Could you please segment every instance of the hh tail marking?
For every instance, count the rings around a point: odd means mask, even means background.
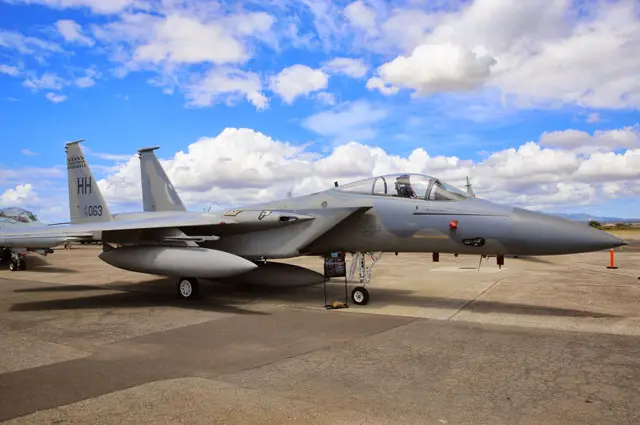
[[[77,180],[77,193],[80,194],[84,195],[91,194],[92,192],[92,178],[91,176],[87,177],[82,176],[84,177],[78,177]]]

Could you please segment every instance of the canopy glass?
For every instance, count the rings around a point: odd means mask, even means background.
[[[343,186],[339,186],[335,189],[342,191],[363,194],[439,201],[455,201],[467,199],[469,196],[460,190],[431,176],[420,174],[416,174],[404,173],[374,177],[347,184]]]
[[[17,207],[8,207],[6,208],[0,208],[0,220],[17,222],[22,223],[33,223],[39,221],[36,215],[29,211],[25,209]]]

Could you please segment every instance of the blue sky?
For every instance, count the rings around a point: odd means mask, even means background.
[[[640,80],[640,13],[637,1],[581,2],[580,14],[574,3],[565,0],[535,1],[517,7],[507,0],[385,2],[381,0],[332,2],[328,0],[231,2],[168,0],[0,0],[0,129],[4,153],[0,162],[0,194],[3,205],[18,205],[34,209],[46,220],[62,220],[67,217],[64,142],[83,138],[85,151],[113,210],[139,209],[135,150],[141,146],[158,145],[169,174],[191,208],[256,201],[326,187],[336,178],[348,179],[404,169],[436,175],[459,186],[468,174],[481,197],[535,209],[640,217]],[[235,189],[246,183],[247,172],[263,181],[247,185],[239,198]]]

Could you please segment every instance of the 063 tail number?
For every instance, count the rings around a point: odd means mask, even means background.
[[[103,212],[103,210],[102,205],[85,205],[84,208],[84,216],[91,217],[102,216]]]

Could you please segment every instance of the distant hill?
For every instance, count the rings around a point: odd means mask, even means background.
[[[550,214],[561,217],[571,220],[576,221],[587,222],[590,220],[594,220],[603,223],[640,223],[640,218],[624,218],[612,217],[596,216],[583,213],[566,214],[564,213],[550,213]]]

